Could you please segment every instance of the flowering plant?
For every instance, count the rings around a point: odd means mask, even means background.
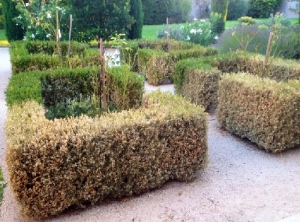
[[[55,39],[61,36],[60,30],[57,29],[56,18],[56,13],[60,14],[60,18],[59,21],[61,21],[62,15],[65,14],[66,10],[64,7],[60,7],[61,0],[47,0],[49,1],[41,0],[31,0],[30,3],[26,3],[22,0],[12,0],[17,3],[16,7],[20,13],[19,17],[14,18],[18,25],[21,25],[27,30],[26,35],[26,39],[32,40],[37,39],[41,40],[48,39]]]
[[[194,19],[194,21],[190,23],[188,23],[182,26],[182,29],[185,36],[186,41],[189,41],[198,44],[202,44],[200,45],[206,46],[215,42],[216,39],[218,38],[216,34],[214,32],[213,34],[211,23],[202,19],[200,20]]]

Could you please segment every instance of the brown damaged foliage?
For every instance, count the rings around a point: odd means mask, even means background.
[[[275,153],[300,146],[300,81],[296,80],[291,80],[287,82],[278,82],[266,78],[264,79],[247,74],[241,74],[223,75],[219,88],[219,103],[217,111],[217,117],[220,124],[230,132],[248,139],[268,151]]]
[[[140,109],[108,114],[102,117],[92,118],[84,116],[77,118],[47,120],[44,116],[44,108],[35,102],[27,102],[21,106],[13,106],[9,108],[6,124],[7,145],[6,162],[8,166],[11,187],[17,200],[21,206],[23,215],[33,218],[43,218],[60,213],[71,206],[83,207],[87,204],[92,204],[109,197],[117,198],[137,194],[159,186],[171,179],[176,179],[182,181],[189,181],[195,178],[197,171],[205,167],[207,158],[207,116],[202,108],[192,104],[179,97],[158,92],[146,96]]]
[[[181,94],[185,97],[190,99],[194,103],[198,105],[202,105],[206,111],[216,109],[218,102],[218,85],[221,74],[221,71],[215,69],[207,70],[196,69],[187,71],[186,76],[185,82],[182,87]]]

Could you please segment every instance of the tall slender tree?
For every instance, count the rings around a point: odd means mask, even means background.
[[[132,24],[128,34],[128,38],[131,39],[138,39],[142,37],[143,19],[144,15],[143,11],[142,2],[141,0],[130,0],[130,10],[129,14],[133,17],[134,21],[133,21],[134,23]]]
[[[227,17],[228,10],[229,0],[211,0],[211,11],[212,13],[216,13],[221,14],[221,16],[216,23],[214,28],[217,33],[220,34],[225,30],[225,24]]]
[[[17,9],[16,8],[16,3],[11,0],[2,0],[2,7],[3,19],[3,23],[5,31],[6,36],[9,42],[23,39],[25,32],[25,28],[20,25],[16,24],[16,23],[14,20],[15,17],[19,16],[19,13]]]

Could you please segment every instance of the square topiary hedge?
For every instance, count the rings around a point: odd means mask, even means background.
[[[6,126],[7,146],[6,161],[10,177],[10,185],[24,215],[35,218],[43,218],[58,214],[72,206],[83,207],[87,204],[93,204],[108,197],[117,198],[141,193],[160,186],[168,180],[175,179],[182,181],[189,181],[194,178],[199,170],[205,167],[207,159],[207,115],[201,107],[192,104],[180,97],[156,92],[144,98],[143,107],[139,109],[108,114],[104,116],[93,118],[82,116],[78,118],[58,119],[51,121],[44,118],[44,108],[36,102],[30,101],[8,107]]]
[[[300,81],[296,80],[290,80],[287,82],[280,82],[243,73],[237,74],[227,74],[222,76],[219,88],[219,104],[217,110],[217,118],[221,126],[232,133],[244,138],[248,139],[264,149],[275,153],[300,146]]]

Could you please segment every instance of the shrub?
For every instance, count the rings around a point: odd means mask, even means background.
[[[249,3],[248,15],[254,18],[267,18],[271,15],[270,14],[274,13],[274,10],[278,7],[279,7],[282,1],[283,0],[250,0]]]
[[[241,26],[242,24],[251,25],[256,24],[257,21],[251,17],[247,16],[243,16],[243,17],[238,18],[238,22],[239,22]]]
[[[176,63],[182,59],[193,58],[198,58],[202,56],[206,56],[213,55],[217,53],[217,51],[211,48],[207,48],[199,46],[197,48],[196,45],[193,49],[183,50],[172,50],[167,53],[162,51],[158,51],[147,49],[141,49],[138,51],[139,65],[139,69],[143,72],[145,72],[148,83],[152,85],[158,85],[162,83],[166,78],[173,82],[173,76],[175,69]]]
[[[134,22],[131,26],[128,36],[129,39],[138,39],[142,38],[143,19],[144,19],[143,9],[142,2],[141,0],[130,0],[130,10],[129,14],[134,18]]]
[[[211,12],[212,12],[211,16],[221,15],[213,22],[214,30],[217,34],[220,34],[224,32],[225,28],[225,24],[227,17],[228,12],[228,8],[229,0],[212,0],[211,3]]]
[[[173,26],[170,27],[168,33],[165,28],[157,33],[157,37],[166,39],[168,35],[171,39],[174,39],[178,41],[187,41],[192,43],[199,44],[203,46],[207,46],[211,44],[215,43],[216,37],[217,39],[216,33],[213,32],[212,29],[211,23],[202,19],[200,20],[195,19],[193,22],[190,22],[183,25],[179,25]]]
[[[18,16],[19,14],[16,8],[16,4],[14,1],[8,0],[3,0],[1,1],[2,5],[3,19],[3,23],[5,31],[6,36],[8,41],[10,42],[23,39],[23,37],[25,33],[25,29],[26,28],[19,25],[18,26],[14,20],[14,18]]]
[[[196,106],[178,96],[156,92],[144,98],[143,108],[136,110],[124,111],[120,113],[113,113],[100,117],[91,118],[84,116],[77,118],[59,119],[51,121],[44,118],[44,108],[35,102],[26,102],[22,106],[16,105],[9,107],[5,126],[7,139],[7,150],[6,161],[10,177],[10,182],[16,198],[21,206],[23,214],[29,217],[40,218],[58,214],[71,206],[80,207],[110,198],[119,198],[141,193],[160,186],[168,180],[190,181],[196,177],[198,171],[206,166],[207,154],[207,115],[201,107]]]
[[[217,96],[218,88],[218,84],[221,73],[218,69],[214,68],[210,65],[202,62],[198,59],[193,58],[179,61],[176,65],[174,77],[174,81],[176,93],[178,93],[189,99],[194,103],[198,105],[202,105],[206,111],[216,108],[218,99]]]
[[[249,52],[254,53],[259,53],[265,55],[266,53],[269,35],[271,27],[268,29],[262,28],[258,24],[243,26],[237,26],[231,29],[227,29],[219,39],[216,47],[220,50],[220,53],[227,53],[230,51],[235,51],[240,50]],[[273,57],[280,57],[286,59],[299,59],[300,42],[299,38],[300,31],[299,26],[290,26],[286,27],[282,26],[279,31],[278,29],[276,35],[272,44],[272,50],[270,54]]]
[[[241,17],[246,15],[248,8],[248,1],[244,0],[229,0],[229,1],[228,9],[227,20],[236,20]]]
[[[300,103],[300,81],[292,80],[285,82],[278,82],[268,79],[263,79],[246,74],[236,74],[234,75],[224,75],[219,86],[219,103],[217,111],[217,118],[221,126],[225,128],[232,133],[244,138],[246,138],[255,143],[260,147],[272,152],[279,152],[296,147],[300,145],[300,115],[299,111]]]

